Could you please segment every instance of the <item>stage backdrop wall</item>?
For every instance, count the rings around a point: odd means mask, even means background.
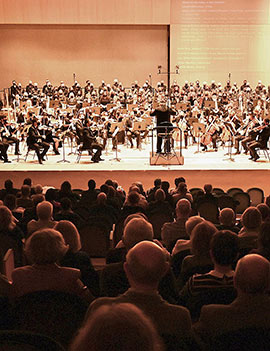
[[[220,1],[210,0],[172,0],[171,5],[171,68],[178,64],[181,70],[181,76],[177,77],[179,82],[200,80],[209,82],[213,81],[225,83],[231,73],[232,82],[240,82],[247,78],[253,86],[261,79],[266,85],[270,84],[270,67],[269,63],[270,43],[269,0],[224,0]]]
[[[106,83],[112,83],[114,78],[118,78],[127,87],[137,79],[141,85],[151,74],[154,85],[158,82],[157,69],[158,64],[167,67],[167,26],[135,25],[102,25],[98,26],[92,25],[1,25],[0,30],[0,40],[1,44],[0,61],[1,72],[0,87],[9,87],[13,79],[25,85],[30,79],[40,85],[44,83],[47,78],[51,80],[52,84],[58,84],[63,79],[69,86],[73,81],[73,73],[76,73],[77,80],[83,85],[88,78],[96,85],[99,85],[102,79],[106,79]]]

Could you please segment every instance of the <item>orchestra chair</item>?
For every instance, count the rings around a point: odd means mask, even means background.
[[[47,336],[39,334],[26,331],[8,330],[1,330],[0,333],[0,350],[11,351],[19,350],[24,351],[64,351],[65,349],[57,342],[51,338]]]
[[[83,149],[79,148],[78,151],[78,153],[76,163],[79,163],[81,158],[83,155],[82,156],[83,151],[87,151],[88,153],[88,157],[89,157],[91,158],[93,154],[93,152],[89,149]],[[90,151],[90,155],[89,153]]]
[[[20,297],[15,298],[12,302],[12,314],[14,321],[14,330],[27,331],[41,334],[52,338],[61,344],[66,349],[83,321],[89,304],[77,295],[59,291],[44,290],[26,294]],[[49,347],[47,350],[51,350]]]
[[[235,194],[234,194],[233,198],[234,200],[239,202],[236,206],[236,210],[235,208],[236,214],[241,214],[250,206],[250,202],[251,203],[249,194],[245,192],[239,192]]]
[[[28,157],[31,152],[33,152],[33,159],[34,159],[36,155],[37,157],[35,150],[28,146],[27,151],[25,155],[24,162],[26,162]],[[46,154],[45,156],[48,161],[48,157]]]
[[[236,330],[227,332],[220,335],[214,338],[209,349],[211,351],[243,351],[241,350],[250,351],[258,350],[261,351],[268,351],[270,343],[270,330],[265,328],[248,327],[250,328],[243,328]]]
[[[218,224],[219,222],[218,218],[219,216],[219,211],[218,206],[214,203],[210,201],[206,201],[202,203],[197,207],[198,214],[206,220],[207,220],[215,224]]]
[[[236,187],[231,187],[233,188],[230,188],[227,190],[227,194],[233,197],[234,195],[235,194],[240,192],[244,192],[243,189]]]
[[[82,250],[89,254],[90,257],[98,257],[105,258],[110,248],[110,235],[111,229],[109,224],[103,219],[98,218],[96,219],[88,219],[80,230],[80,235],[82,247]]]
[[[269,150],[270,144],[269,146],[269,142],[268,140],[267,146],[264,148],[260,148],[256,149],[259,151],[263,151],[265,159],[269,161],[270,163],[270,157]]]
[[[249,194],[251,202],[251,206],[257,206],[259,204],[264,202],[264,191],[261,189],[256,187],[252,187],[247,190],[248,195]]]

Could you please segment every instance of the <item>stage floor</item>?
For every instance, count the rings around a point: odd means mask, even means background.
[[[178,176],[182,176],[187,177],[189,187],[200,186],[210,181],[215,187],[229,188],[234,185],[246,188],[254,186],[259,186],[264,188],[266,192],[270,193],[270,185],[268,181],[270,167],[270,163],[261,153],[261,158],[256,162],[249,160],[249,155],[233,155],[233,161],[226,154],[228,150],[220,147],[217,152],[210,150],[206,152],[198,152],[198,148],[196,144],[189,146],[188,149],[183,149],[184,165],[150,165],[151,142],[142,144],[142,149],[131,148],[124,145],[119,145],[118,157],[120,161],[115,160],[117,154],[111,150],[111,145],[107,150],[102,153],[103,162],[93,163],[85,150],[78,164],[76,154],[70,154],[71,150],[69,146],[65,148],[66,154],[66,159],[70,162],[57,162],[63,159],[62,151],[60,156],[55,156],[50,148],[48,154],[48,158],[43,165],[39,164],[36,157],[32,151],[29,155],[26,162],[24,160],[26,149],[22,151],[21,161],[17,162],[15,155],[9,154],[10,164],[0,163],[0,181],[2,182],[8,178],[13,179],[16,186],[20,186],[22,181],[22,177],[31,176],[35,185],[39,182],[43,185],[59,186],[63,180],[72,178],[72,184],[73,188],[87,188],[87,183],[88,179],[92,178],[96,179],[98,185],[102,184],[106,179],[111,178],[117,180],[124,188],[130,185],[134,180],[140,180],[148,187],[152,186],[154,179],[158,177],[169,180],[172,186],[174,178]]]

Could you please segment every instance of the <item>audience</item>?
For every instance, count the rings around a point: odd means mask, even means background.
[[[115,304],[98,307],[85,322],[71,346],[70,351],[138,351],[160,351],[164,350],[163,346],[152,321],[137,307],[130,303],[118,303]]]
[[[184,307],[168,304],[158,293],[158,287],[161,280],[169,270],[169,263],[163,249],[156,244],[150,241],[142,241],[134,245],[134,239],[128,243],[132,246],[129,250],[124,264],[124,268],[130,287],[125,293],[117,297],[111,298],[99,298],[91,304],[89,312],[90,316],[99,307],[105,305],[110,305],[116,303],[132,303],[141,309],[147,316],[151,318],[156,327],[158,332],[161,337],[169,336],[174,337],[176,341],[190,334],[191,322],[188,311]],[[133,225],[134,218],[128,225]]]
[[[36,210],[38,219],[36,220],[31,220],[27,225],[27,232],[29,237],[33,232],[42,229],[48,228],[52,228],[58,223],[52,219],[53,212],[53,206],[50,202],[46,201],[43,201],[37,204]]]
[[[258,248],[251,251],[251,253],[255,253],[260,255],[264,257],[269,261],[270,261],[270,222],[268,221],[261,224],[259,233],[258,238]]]
[[[253,254],[249,254],[239,260],[236,267],[234,278],[234,284],[237,291],[237,297],[230,305],[211,305],[202,307],[200,318],[197,324],[194,325],[195,332],[206,342],[213,340],[213,338],[226,332],[239,330],[240,328],[257,327],[265,328],[269,330],[270,326],[270,299],[268,295],[270,270],[270,263],[266,259],[259,255]]]
[[[235,232],[236,234],[239,232],[240,228],[239,228],[235,225],[236,217],[235,212],[230,208],[224,208],[220,211],[219,218],[219,223],[221,224],[217,224],[216,227],[220,230],[229,230]]]
[[[33,201],[30,197],[31,189],[28,185],[23,185],[21,188],[21,197],[17,198],[17,207],[28,208],[34,207],[33,206]]]
[[[189,239],[187,234],[186,231],[185,224],[189,217],[191,213],[191,204],[189,200],[185,199],[182,199],[177,202],[176,209],[176,220],[173,222],[169,222],[164,224],[162,228],[161,235],[164,244],[170,252],[173,248],[175,244],[178,239]]]
[[[42,229],[32,234],[26,241],[25,250],[26,256],[28,260],[32,265],[28,265],[21,267],[15,269],[12,274],[12,289],[11,296],[16,297],[21,296],[31,292],[46,290],[56,290],[75,294],[85,299],[90,302],[93,298],[92,296],[80,279],[81,278],[80,271],[74,268],[61,267],[56,263],[61,260],[68,250],[68,247],[65,243],[63,236],[57,231],[53,229]]]

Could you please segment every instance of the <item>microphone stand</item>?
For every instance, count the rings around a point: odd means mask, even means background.
[[[63,163],[61,162],[66,163],[70,163],[70,161],[66,160],[65,157],[65,142],[64,144],[65,139],[65,135],[63,135],[62,141],[63,155],[63,159],[62,159],[56,162],[59,163]]]

